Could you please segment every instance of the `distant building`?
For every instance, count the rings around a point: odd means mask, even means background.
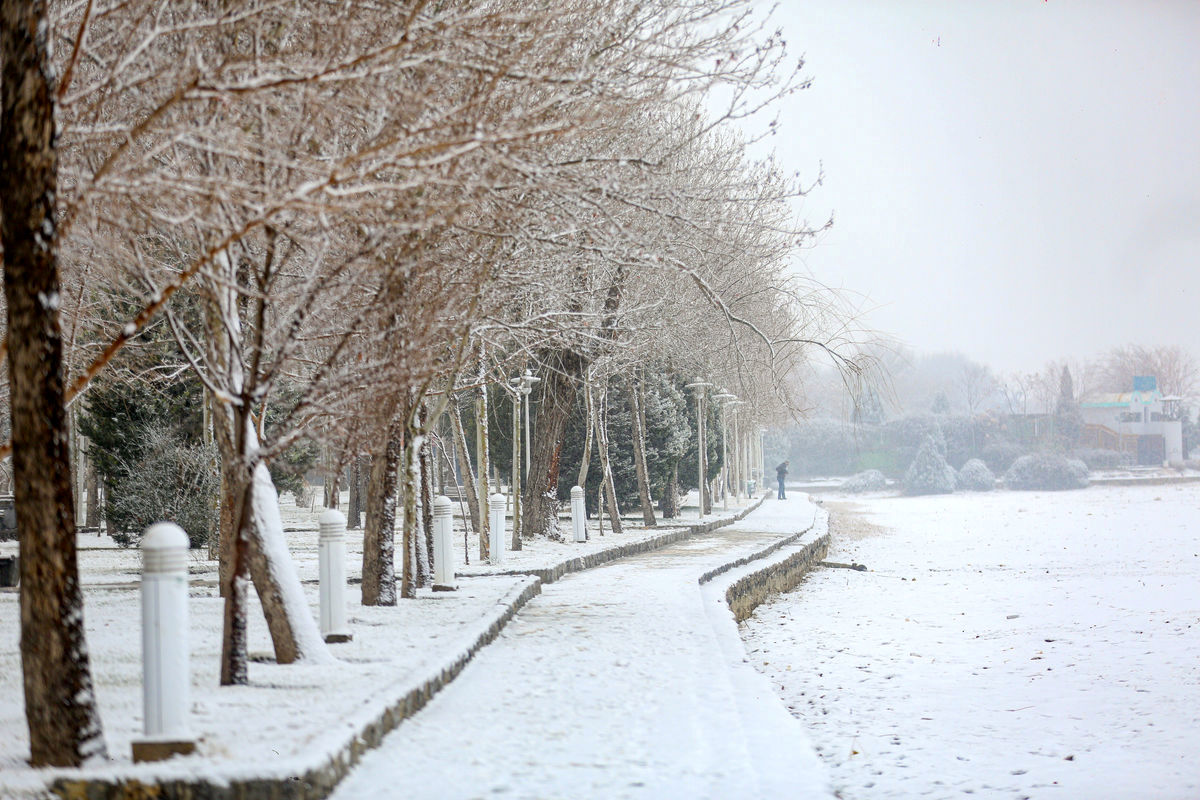
[[[1124,393],[1093,394],[1081,401],[1080,406],[1085,425],[1084,442],[1090,446],[1124,452],[1131,462],[1141,465],[1166,465],[1181,467],[1184,459],[1183,451],[1182,424],[1179,415],[1179,397],[1162,395],[1153,376],[1139,376],[1134,378],[1133,391]]]

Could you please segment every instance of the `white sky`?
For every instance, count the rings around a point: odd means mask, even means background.
[[[836,224],[802,260],[816,278],[865,295],[869,325],[922,351],[958,350],[999,370],[1036,369],[1052,357],[1086,357],[1124,343],[1177,344],[1200,351],[1200,97],[1200,1],[1013,0],[984,2],[782,0],[774,18],[794,54],[804,54],[814,86],[787,99],[780,109],[780,133],[768,140],[785,166],[811,177],[823,161],[826,181],[805,202],[801,213],[815,225],[834,212]]]

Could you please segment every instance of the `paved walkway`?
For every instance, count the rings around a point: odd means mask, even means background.
[[[453,684],[367,756],[339,788],[335,798],[377,797],[382,790],[407,798],[524,797],[618,798],[625,797],[754,798],[827,796],[819,767],[800,725],[789,716],[765,680],[746,664],[734,623],[716,587],[700,587],[697,579],[705,572],[775,542],[785,534],[752,530],[755,524],[779,531],[781,515],[795,517],[791,532],[806,526],[812,509],[800,498],[766,507],[738,525],[675,546],[568,577],[545,588]]]

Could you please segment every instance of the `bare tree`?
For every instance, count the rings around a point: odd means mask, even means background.
[[[15,503],[21,531],[21,653],[25,704],[33,765],[78,766],[88,757],[106,754],[94,695],[83,623],[83,605],[76,560],[76,530],[64,398],[56,205],[58,178],[54,105],[57,87],[49,55],[47,6],[44,2],[22,3],[6,0],[0,4],[0,211],[0,240],[3,246]]]

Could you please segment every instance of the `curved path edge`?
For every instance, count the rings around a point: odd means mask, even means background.
[[[100,764],[96,771],[109,770],[108,774],[91,774],[87,767],[64,774],[56,770],[39,785],[0,787],[24,797],[52,797],[67,800],[129,800],[133,798],[161,798],[165,800],[316,800],[327,798],[365,753],[377,747],[386,735],[418,711],[453,680],[482,648],[491,643],[526,603],[541,592],[541,587],[571,573],[589,569],[629,556],[656,550],[736,523],[760,507],[766,498],[766,494],[730,517],[673,528],[661,534],[564,560],[552,566],[490,573],[527,576],[529,580],[515,588],[497,604],[495,614],[480,621],[472,641],[461,649],[450,651],[440,667],[428,670],[424,678],[398,689],[388,700],[345,721],[352,733],[341,736],[341,742],[309,758],[292,758],[288,775],[281,776],[276,766],[266,775],[247,774],[246,766],[215,763],[203,774],[180,775],[170,770],[157,770],[155,765],[142,765],[116,773]],[[752,559],[770,554],[805,535],[808,529],[767,547],[759,554],[741,559],[701,577],[701,584]]]

